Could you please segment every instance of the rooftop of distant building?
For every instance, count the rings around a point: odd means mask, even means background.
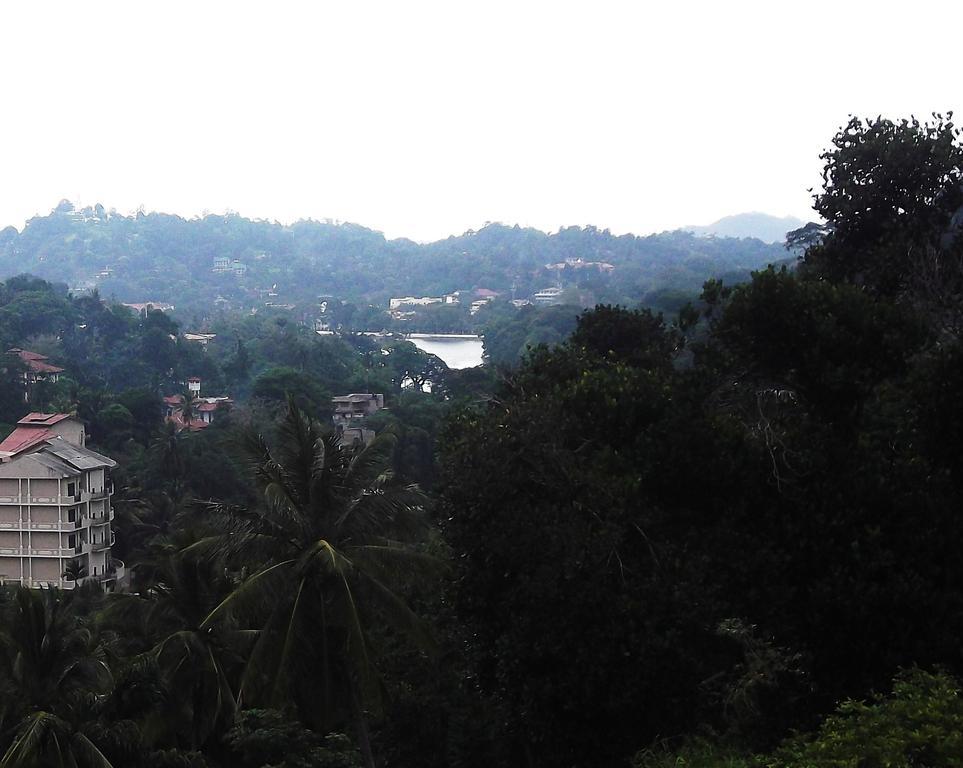
[[[64,372],[64,368],[53,365],[47,362],[48,357],[39,353],[14,347],[10,349],[8,353],[18,356],[23,363],[32,371],[36,373],[59,373]]]

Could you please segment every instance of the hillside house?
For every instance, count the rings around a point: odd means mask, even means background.
[[[332,417],[341,445],[348,446],[366,445],[375,437],[375,432],[364,425],[364,419],[384,408],[384,394],[354,393],[332,398],[334,409]]]
[[[354,393],[332,398],[332,403],[334,407],[333,420],[335,425],[352,425],[362,420],[368,416],[384,408],[384,394]]]
[[[138,303],[123,303],[123,306],[130,308],[140,315],[145,317],[150,312],[154,311],[169,312],[175,309],[174,305],[163,302],[150,301]]]
[[[11,348],[7,353],[17,358],[22,366],[22,381],[24,392],[24,403],[29,401],[32,388],[39,382],[46,381],[57,384],[60,374],[66,370],[48,362],[48,357],[38,353],[18,348]]]
[[[216,338],[216,334],[215,333],[183,332],[183,337],[185,341],[197,343],[205,347],[208,343]]]
[[[535,305],[551,305],[558,304],[561,299],[562,289],[557,287],[550,287],[540,290],[532,295],[531,300]]]
[[[189,419],[184,404],[185,396],[181,394],[164,397],[165,421],[174,424],[177,431],[188,429],[194,432],[206,429],[215,419],[219,414],[223,415],[233,407],[234,403],[233,399],[228,396],[201,396],[201,380],[197,377],[191,377],[187,382],[188,391],[192,398]]]

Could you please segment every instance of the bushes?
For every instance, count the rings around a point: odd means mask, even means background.
[[[815,734],[789,740],[766,765],[775,768],[846,768],[853,765],[862,768],[900,768],[914,766],[963,766],[963,706],[958,681],[943,673],[928,673],[916,668],[903,672],[895,679],[892,696],[878,697],[869,702],[847,701],[840,706],[835,714],[827,718]]]
[[[634,758],[633,768],[834,768],[913,768],[917,766],[963,766],[963,705],[957,680],[942,672],[933,673],[914,668],[900,673],[895,679],[892,693],[889,697],[878,696],[867,702],[849,700],[840,705],[835,713],[827,718],[816,732],[787,739],[772,755],[740,756],[703,740],[692,742],[678,751],[665,750],[661,746],[640,751]]]

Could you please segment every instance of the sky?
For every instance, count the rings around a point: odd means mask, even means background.
[[[554,231],[562,226],[590,224],[617,232],[648,234],[750,210],[812,219],[810,189],[821,184],[819,155],[849,115],[922,116],[959,107],[963,86],[958,39],[963,3],[863,1],[729,2],[500,2],[496,0],[309,2],[126,1],[77,3],[36,1],[0,4],[0,228],[50,211],[62,198],[130,213],[139,208],[189,216],[228,212],[284,222],[305,218],[351,221],[397,236],[426,242],[497,221]]]

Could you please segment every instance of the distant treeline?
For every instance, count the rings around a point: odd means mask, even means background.
[[[617,236],[594,227],[569,227],[550,235],[537,230],[493,224],[425,246],[406,239],[388,240],[380,233],[357,225],[302,221],[288,226],[231,214],[192,219],[157,213],[122,216],[99,205],[78,210],[64,200],[49,215],[33,217],[21,232],[10,226],[0,232],[0,278],[26,272],[75,287],[97,288],[101,295],[128,302],[163,301],[189,311],[207,311],[219,296],[218,306],[245,310],[267,304],[313,304],[320,294],[384,307],[391,296],[434,295],[482,287],[501,293],[504,298],[526,298],[539,289],[560,284],[585,307],[600,302],[641,303],[661,309],[680,305],[710,277],[746,279],[750,271],[787,258],[784,247],[750,239],[700,238],[684,232]]]

